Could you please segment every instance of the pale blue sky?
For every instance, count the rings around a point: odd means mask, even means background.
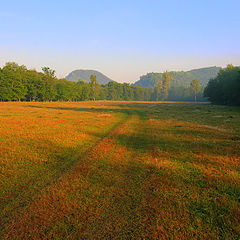
[[[139,76],[148,72],[158,72],[166,70],[189,70],[195,68],[210,66],[225,66],[229,63],[240,65],[240,0],[234,0],[126,0],[117,1],[111,0],[47,0],[14,0],[10,1],[0,1],[0,65],[3,66],[6,61],[15,61],[28,67],[40,70],[42,66],[48,66],[56,70],[58,77],[64,77],[74,69],[93,69],[98,70],[115,80],[121,82],[133,82],[139,79]]]

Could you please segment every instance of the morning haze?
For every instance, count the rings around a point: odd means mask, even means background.
[[[240,239],[240,47],[239,14],[240,4],[239,0],[164,0],[113,0],[54,0],[48,1],[12,0],[1,2],[0,7],[0,239],[34,240],[47,239],[91,240],[95,239],[124,240],[138,239],[161,240]]]
[[[168,1],[57,1],[5,1],[1,6],[0,16],[1,36],[0,41],[1,65],[8,61],[14,61],[39,70],[46,65],[56,70],[58,77],[64,77],[73,70],[80,69],[98,70],[117,82],[136,82],[140,76],[148,72],[155,72],[187,70],[204,67],[217,66],[225,67],[229,62],[238,66],[240,54],[239,46],[240,34],[237,30],[239,21],[238,14],[239,1],[210,1],[206,0],[198,2],[173,0]]]

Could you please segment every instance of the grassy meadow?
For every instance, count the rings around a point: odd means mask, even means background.
[[[97,101],[76,103],[66,102],[14,102],[0,103],[0,239],[240,239],[240,107],[214,106],[206,103],[140,102],[113,102]]]

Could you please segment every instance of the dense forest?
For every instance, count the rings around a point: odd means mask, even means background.
[[[216,78],[212,78],[208,83],[204,91],[204,96],[211,102],[215,104],[232,105],[236,105],[240,106],[240,67],[236,67],[232,65],[228,65],[226,69],[221,69]]]
[[[221,69],[216,77],[211,79],[206,87],[200,85],[198,79],[192,79],[189,86],[180,86],[172,84],[174,76],[169,72],[165,72],[157,79],[158,75],[153,75],[151,79],[156,80],[153,87],[143,87],[140,85],[131,85],[123,82],[123,84],[111,81],[104,85],[98,83],[96,75],[91,75],[90,82],[80,80],[75,82],[64,79],[58,79],[55,75],[55,71],[47,67],[43,67],[41,72],[27,69],[24,65],[20,66],[16,63],[12,62],[7,62],[3,68],[0,68],[0,101],[73,101],[96,100],[152,101],[160,101],[164,100],[175,101],[206,101],[206,99],[215,104],[240,105],[240,68],[229,64],[226,69]]]
[[[55,75],[55,71],[47,67],[43,67],[41,72],[27,69],[24,65],[19,65],[13,62],[7,62],[3,68],[0,68],[0,101],[73,101],[96,100],[101,100],[150,101],[168,100],[183,101],[205,101],[202,95],[203,91],[203,87],[200,86],[198,80],[192,80],[191,84],[187,87],[180,86],[178,87],[170,87],[172,79],[172,75],[167,72],[163,73],[160,80],[153,87],[145,88],[141,86],[124,83],[123,84],[112,81],[104,85],[101,85],[97,82],[96,75],[92,75],[90,83],[80,80],[76,82],[69,81],[65,79],[58,79]]]

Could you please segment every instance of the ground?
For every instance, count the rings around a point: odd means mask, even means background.
[[[240,107],[215,106],[205,103],[181,103],[161,102],[157,103],[137,102],[97,102],[63,103],[22,103],[18,102],[0,103],[0,234],[3,239],[240,239]]]

